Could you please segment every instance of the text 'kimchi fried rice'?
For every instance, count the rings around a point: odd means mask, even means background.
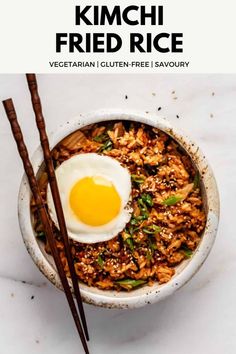
[[[131,203],[133,214],[125,229],[114,238],[109,241],[90,244],[79,243],[71,240],[71,249],[78,279],[88,285],[102,289],[131,290],[143,284],[152,285],[155,281],[160,284],[168,282],[175,273],[175,267],[185,259],[190,258],[200,241],[205,226],[206,218],[201,193],[199,175],[188,156],[179,145],[170,136],[159,130],[143,124],[125,121],[113,121],[91,125],[76,131],[64,139],[53,149],[52,154],[55,168],[75,154],[86,153],[95,153],[112,157],[119,161],[121,165],[129,170],[132,182]],[[46,252],[50,254],[50,249],[47,243],[33,199],[31,205],[35,232],[45,243]],[[58,248],[67,276],[70,276],[67,262],[62,241],[58,230],[51,220]],[[39,184],[42,196],[47,206],[47,174],[43,171],[39,177]]]

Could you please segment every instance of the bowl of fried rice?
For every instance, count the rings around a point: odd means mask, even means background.
[[[87,303],[108,308],[135,308],[156,302],[172,294],[190,280],[206,259],[213,245],[217,231],[219,215],[219,198],[216,182],[212,171],[205,157],[194,142],[171,126],[167,120],[149,114],[118,111],[100,111],[81,115],[61,126],[50,136],[52,155],[55,168],[71,157],[78,154],[94,153],[111,157],[116,160],[129,171],[131,178],[131,199],[132,215],[124,229],[108,241],[87,244],[71,240],[71,250],[83,300]],[[18,202],[19,223],[26,248],[40,271],[58,288],[63,289],[32,197],[27,179],[24,174],[20,188]],[[40,146],[31,158],[37,175],[41,194],[47,207],[47,188],[48,182]],[[69,278],[68,266],[60,233],[52,221],[53,229],[64,268]]]

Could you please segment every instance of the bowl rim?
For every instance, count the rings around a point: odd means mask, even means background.
[[[159,301],[173,293],[178,289],[188,282],[199,269],[206,259],[214,243],[218,227],[220,203],[219,202],[219,195],[214,175],[210,166],[205,157],[197,145],[183,133],[162,117],[141,112],[118,110],[99,110],[80,115],[62,125],[51,134],[49,134],[50,147],[52,148],[60,141],[74,131],[87,125],[104,121],[115,120],[130,120],[147,124],[160,129],[172,137],[182,146],[192,159],[200,173],[205,192],[206,201],[208,206],[207,224],[200,243],[190,260],[182,262],[178,273],[167,283],[160,285],[155,283],[152,287],[146,286],[127,293],[107,290],[102,290],[80,283],[81,294],[83,299],[86,303],[108,308],[135,308]],[[20,186],[18,198],[18,215],[20,228],[25,245],[34,262],[43,274],[58,288],[62,290],[62,286],[58,274],[54,267],[44,255],[41,250],[35,236],[31,221],[31,215],[29,206],[30,196],[30,190],[26,175],[24,173]],[[43,161],[43,155],[40,145],[35,151],[31,159],[36,174]],[[69,285],[72,287],[71,280]]]

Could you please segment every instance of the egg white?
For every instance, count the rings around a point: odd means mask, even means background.
[[[132,209],[128,205],[131,192],[131,178],[127,169],[121,166],[119,162],[111,157],[99,155],[95,153],[88,153],[84,154],[78,154],[63,162],[55,171],[57,180],[68,233],[69,238],[82,243],[93,243],[106,241],[111,239],[124,229],[131,217]],[[107,224],[100,226],[90,226],[85,224],[78,219],[70,207],[69,198],[71,190],[77,181],[85,177],[92,177],[95,176],[100,176],[112,182],[116,189],[121,199],[121,207],[120,212],[117,217]],[[57,227],[59,227],[50,187],[48,185],[47,196],[47,201],[50,215]]]

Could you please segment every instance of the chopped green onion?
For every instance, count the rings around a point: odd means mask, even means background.
[[[146,254],[146,257],[147,261],[151,261],[153,257],[152,258],[152,253],[149,249]]]
[[[142,222],[144,220],[148,219],[149,214],[146,210],[141,213],[143,214],[136,217],[134,216],[133,215],[130,221],[130,225],[132,226],[136,226],[140,223],[138,222]],[[137,231],[134,228],[134,231],[133,232]],[[137,230],[138,228],[138,227],[136,228]]]
[[[139,206],[141,210],[142,211],[146,211],[147,209],[147,207],[144,202],[142,198],[139,198],[138,201]]]
[[[181,196],[170,196],[170,197],[166,199],[161,203],[164,205],[170,206],[174,205],[182,200],[184,198]]]
[[[195,189],[199,187],[200,181],[200,176],[198,172],[197,171],[194,177],[193,184],[193,189]]]
[[[144,182],[145,178],[144,176],[134,175],[136,174],[131,174],[131,178],[132,182],[134,182],[138,184],[142,184]]]
[[[145,227],[142,229],[145,233],[150,234],[155,234],[160,232],[161,231],[161,227],[158,226],[153,224],[154,225],[148,226],[150,227]]]
[[[155,250],[157,250],[157,245],[150,240],[149,241],[149,246],[153,253]]]
[[[141,285],[147,282],[144,280],[125,279],[121,280],[114,282],[116,283],[123,287],[128,289],[129,290],[133,288]]]
[[[191,251],[188,247],[184,246],[183,248],[182,246],[182,250],[183,250],[186,257],[189,258],[191,257],[193,253],[192,250]]]
[[[157,245],[154,243],[152,241],[151,237],[148,238],[148,242],[149,250],[147,251],[146,258],[149,262],[153,257],[153,254],[156,249],[157,249]]]
[[[130,224],[133,226],[137,225],[138,223],[139,225],[139,222],[144,220],[148,218],[148,213],[143,213],[145,214],[135,217],[134,215],[131,219]]]
[[[157,233],[159,233],[161,231],[161,227],[153,224],[152,227],[155,231]]]
[[[137,219],[141,221],[148,219],[149,213],[147,211],[143,211],[142,214],[143,215],[138,216]]]
[[[99,253],[97,260],[98,265],[102,268],[103,268],[104,262],[100,254]]]
[[[140,227],[135,227],[132,225],[131,225],[126,228],[127,232],[128,233],[132,236],[139,228]]]
[[[35,235],[39,238],[44,238],[45,237],[45,233],[42,231],[39,232]]]
[[[141,229],[144,230],[142,231],[148,234],[153,234],[156,232],[154,230],[146,228]]]
[[[138,221],[136,217],[132,217],[130,221],[130,223],[133,227],[133,225],[137,225]]]
[[[92,139],[96,142],[106,142],[104,141],[108,140],[109,137],[107,133],[103,133],[101,134],[96,136]]]
[[[107,140],[99,150],[99,152],[108,151],[110,151],[112,149],[113,145],[113,144],[111,140]]]
[[[153,200],[150,194],[142,194],[141,197],[142,200],[147,206],[152,207],[153,205]]]
[[[133,239],[130,237],[125,240],[125,241],[131,250],[132,252],[134,249]]]

